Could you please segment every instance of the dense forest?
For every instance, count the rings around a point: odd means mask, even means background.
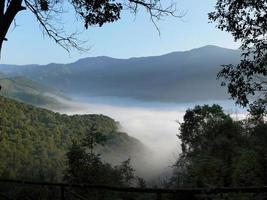
[[[137,176],[129,158],[120,163],[111,164],[104,161],[101,153],[109,151],[111,156],[117,151],[124,152],[136,144],[142,153],[142,144],[132,139],[127,134],[118,132],[118,124],[111,118],[101,115],[77,115],[69,116],[60,114],[14,101],[1,96],[0,101],[1,116],[0,163],[0,178],[6,178],[41,181],[61,181],[71,183],[81,183],[98,184],[125,187],[133,186],[145,188],[147,184],[142,178]],[[263,186],[267,184],[267,164],[266,160],[267,144],[267,124],[264,117],[249,115],[245,120],[235,120],[218,105],[196,106],[186,111],[183,122],[181,122],[178,137],[181,141],[181,153],[177,156],[177,160],[173,167],[173,176],[158,186],[172,189],[184,187],[201,187],[210,188],[214,187],[255,186]],[[124,194],[102,193],[99,197],[99,192],[95,191],[75,190],[74,192],[84,197],[89,196],[93,199],[153,199],[153,196],[131,195]],[[264,195],[229,194],[222,196],[214,196],[214,199],[264,199]],[[28,195],[38,195],[44,199],[48,199],[57,192],[53,190],[48,192],[43,188],[36,189],[30,188]],[[18,188],[12,197],[26,196]],[[117,150],[112,152],[113,145],[117,146]],[[205,198],[199,195],[198,199]]]
[[[220,105],[206,106],[197,106],[193,109],[188,109],[184,117],[184,121],[180,127],[180,133],[178,136],[181,141],[182,152],[176,164],[178,170],[180,165],[191,176],[180,176],[179,184],[199,187],[204,186],[238,186],[267,185],[266,173],[267,165],[266,161],[267,143],[267,123],[263,120],[256,120],[252,118],[248,118],[244,120],[238,121],[233,120],[229,115],[224,113]],[[184,172],[179,175],[185,175]]]
[[[13,100],[4,97],[0,97],[0,131],[1,135],[0,142],[0,178],[7,178],[31,180],[56,181],[63,181],[63,173],[67,166],[67,152],[74,144],[82,146],[84,140],[92,135],[97,139],[93,141],[94,153],[103,153],[103,156],[112,157],[114,161],[113,165],[125,160],[131,155],[145,152],[146,147],[139,141],[118,130],[118,123],[112,119],[103,115],[75,115],[71,116],[65,115],[17,102]],[[93,134],[91,129],[94,125],[97,134]],[[92,146],[87,145],[88,148]]]
[[[22,73],[26,77],[70,93],[86,91],[91,87],[90,94],[136,98],[140,100],[155,100],[169,102],[187,102],[193,100],[209,100],[212,92],[218,97],[213,99],[224,99],[225,95],[224,90],[216,86],[217,82],[216,77],[221,80],[221,86],[226,86],[229,96],[240,106],[248,109],[246,119],[234,119],[219,105],[197,105],[193,108],[187,109],[182,121],[178,123],[177,141],[182,142],[176,146],[181,150],[176,156],[176,162],[172,165],[173,172],[171,177],[158,185],[148,185],[162,188],[156,192],[157,199],[166,200],[176,199],[187,200],[191,199],[200,200],[204,199],[223,200],[267,200],[267,194],[267,50],[267,0],[216,0],[213,11],[208,13],[209,22],[216,23],[216,28],[231,34],[233,40],[240,44],[239,50],[234,52],[209,46],[205,47],[204,56],[200,56],[199,49],[187,52],[186,59],[176,58],[178,54],[169,54],[159,57],[154,57],[149,63],[146,58],[136,59],[128,59],[130,68],[126,68],[125,60],[102,57],[81,60],[69,65],[51,64],[41,69],[40,66],[26,66],[26,72],[21,68],[19,74],[10,72],[10,65],[1,65],[14,78],[7,78],[0,73],[0,84],[4,86],[0,100],[0,179],[16,179],[36,181],[65,182],[70,191],[65,198],[63,189],[53,188],[48,186],[36,188],[30,186],[0,183],[0,198],[29,200],[38,199],[46,200],[53,199],[130,200],[153,200],[155,196],[138,195],[118,192],[119,189],[133,187],[140,189],[146,188],[147,184],[143,178],[136,175],[131,159],[127,156],[131,153],[143,154],[146,150],[145,146],[137,140],[120,131],[118,122],[104,115],[74,115],[70,116],[53,112],[9,99],[8,96],[24,102],[31,101],[33,105],[55,104],[53,98],[41,96],[49,89],[18,76]],[[68,52],[72,49],[85,51],[76,33],[70,34],[65,29],[65,12],[73,11],[76,19],[81,21],[85,29],[114,22],[127,15],[121,15],[121,12],[127,10],[136,15],[143,7],[156,29],[161,32],[156,22],[165,16],[184,17],[176,13],[176,4],[167,5],[159,0],[130,0],[126,1],[112,0],[87,1],[75,0],[70,1],[46,0],[8,0],[0,2],[0,51],[4,43],[10,39],[6,37],[12,23],[16,24],[15,18],[20,11],[26,10],[31,12],[39,24],[43,33]],[[240,192],[212,194],[207,192],[218,187],[227,189],[235,187],[256,188],[253,193],[244,193]],[[110,188],[115,186],[118,190],[110,192],[76,187],[72,185],[81,186],[88,184],[95,184]],[[204,193],[197,193],[176,196],[180,188],[186,189],[193,188]],[[190,25],[190,32],[198,32],[202,24],[200,23]],[[161,196],[161,192],[166,189],[173,189],[173,195]],[[206,33],[203,39],[213,38],[212,34]],[[89,60],[92,68],[88,71],[86,67]],[[104,161],[109,156],[114,163]],[[228,41],[219,39],[227,46]],[[130,40],[137,41],[130,34]],[[143,33],[148,30],[142,27]],[[258,186],[266,191],[258,190]],[[222,65],[220,70],[216,66]],[[178,40],[171,39],[172,43]],[[200,71],[195,70],[202,66]],[[198,5],[194,2],[192,6]]]
[[[184,116],[184,120],[180,125],[178,137],[181,141],[181,147],[182,151],[178,158],[174,168],[174,174],[172,178],[170,186],[175,188],[184,187],[204,187],[208,188],[217,187],[222,187],[263,186],[267,185],[267,164],[266,160],[267,154],[267,125],[266,121],[263,117],[248,115],[246,119],[242,120],[233,120],[230,115],[224,113],[222,107],[215,105],[210,106],[205,105],[203,106],[196,106],[192,109],[188,109]],[[261,194],[248,195],[244,194],[237,194],[233,195],[220,195],[213,199],[264,199],[267,195]]]

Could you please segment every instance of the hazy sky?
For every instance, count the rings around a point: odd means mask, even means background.
[[[82,54],[77,52],[73,52],[69,55],[66,51],[57,46],[53,41],[48,38],[43,36],[36,21],[30,13],[26,11],[21,12],[16,20],[17,27],[11,30],[7,37],[9,42],[5,42],[0,63],[29,64],[35,63],[40,64],[45,64],[53,62],[62,63],[68,63],[80,59],[78,58],[104,55],[119,58],[137,57],[141,56],[158,55],[175,51],[187,50],[198,47],[210,44],[230,48],[238,48],[238,44],[235,44],[230,34],[220,31],[215,28],[215,24],[210,24],[208,20],[207,13],[213,10],[216,0],[210,0],[201,1],[197,0],[177,0],[179,12],[186,12],[186,15],[181,19],[174,18],[170,17],[166,18],[158,23],[161,33],[160,37],[146,13],[140,11],[136,18],[128,12],[124,12],[121,20],[112,24],[105,25],[100,28],[96,27],[92,27],[82,33],[81,38],[88,40],[87,46],[92,48],[87,52]],[[83,25],[77,23],[70,15],[65,21],[67,29],[75,30]]]

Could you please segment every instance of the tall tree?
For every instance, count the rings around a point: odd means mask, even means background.
[[[68,51],[73,48],[80,50],[84,50],[81,46],[81,42],[75,33],[67,33],[62,24],[62,20],[65,6],[67,4],[83,23],[85,28],[87,29],[91,26],[96,25],[100,27],[106,23],[114,22],[120,19],[122,10],[128,10],[135,15],[142,6],[145,9],[149,15],[153,23],[156,25],[156,20],[160,19],[164,16],[170,15],[175,16],[175,4],[170,3],[167,7],[163,7],[160,0],[126,0],[122,1],[118,0],[66,0],[68,1],[60,0],[0,0],[0,51],[2,48],[3,42],[7,40],[6,35],[12,23],[19,12],[23,10],[28,10],[33,13],[39,23],[43,33],[52,38],[55,42]]]
[[[202,106],[197,106],[193,109],[187,110],[184,116],[184,120],[180,127],[180,132],[178,136],[181,141],[182,152],[178,160],[176,165],[178,169],[176,178],[186,185],[201,187],[206,186],[229,186],[233,185],[232,176],[234,158],[238,149],[242,146],[241,127],[238,122],[234,122],[229,115],[225,114],[219,105],[213,105],[211,106],[206,105]]]
[[[250,105],[251,113],[262,117],[267,114],[267,37],[267,4],[266,0],[217,0],[214,12],[209,13],[209,19],[214,22],[217,22],[217,27],[221,30],[226,31],[232,34],[235,40],[241,42],[242,57],[241,62],[237,65],[230,64],[226,65],[223,65],[223,69],[219,72],[218,77],[226,79],[222,84],[224,85],[228,84],[228,91],[238,104],[245,106]],[[255,101],[251,104],[250,100]]]

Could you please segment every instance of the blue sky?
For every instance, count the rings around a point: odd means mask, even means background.
[[[121,21],[106,25],[100,28],[96,27],[91,27],[81,34],[81,38],[87,41],[86,45],[91,48],[87,53],[81,53],[74,51],[69,54],[58,46],[51,40],[43,35],[34,17],[29,12],[24,11],[19,14],[16,19],[17,27],[10,30],[7,37],[9,41],[4,43],[1,59],[1,63],[16,64],[45,64],[53,62],[58,63],[69,63],[84,57],[99,56],[104,55],[119,58],[139,57],[142,56],[159,55],[175,51],[182,51],[207,45],[217,45],[223,47],[236,49],[239,45],[234,42],[230,34],[217,30],[214,24],[209,23],[207,13],[213,10],[216,0],[210,0],[200,1],[198,0],[177,0],[177,4],[178,12],[186,12],[186,15],[181,19],[170,17],[165,18],[157,23],[161,31],[160,36],[145,12],[140,11],[136,17],[126,11],[122,15]],[[65,19],[67,30],[75,30],[82,26],[68,14],[69,17]]]

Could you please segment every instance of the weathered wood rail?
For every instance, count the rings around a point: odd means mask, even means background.
[[[155,194],[157,200],[161,199],[162,195],[167,194],[172,194],[178,197],[179,195],[191,197],[193,195],[199,195],[203,194],[208,195],[217,194],[238,193],[242,193],[267,194],[267,186],[259,187],[222,187],[200,188],[180,188],[174,189],[152,188],[145,188],[125,187],[121,187],[102,185],[80,184],[58,183],[48,182],[28,181],[20,180],[0,179],[0,183],[5,184],[14,184],[32,186],[37,186],[41,187],[43,186],[56,187],[60,189],[60,199],[65,200],[65,194],[68,188],[72,188],[102,190],[116,192],[128,193],[151,194]],[[80,199],[84,199],[81,196]]]

